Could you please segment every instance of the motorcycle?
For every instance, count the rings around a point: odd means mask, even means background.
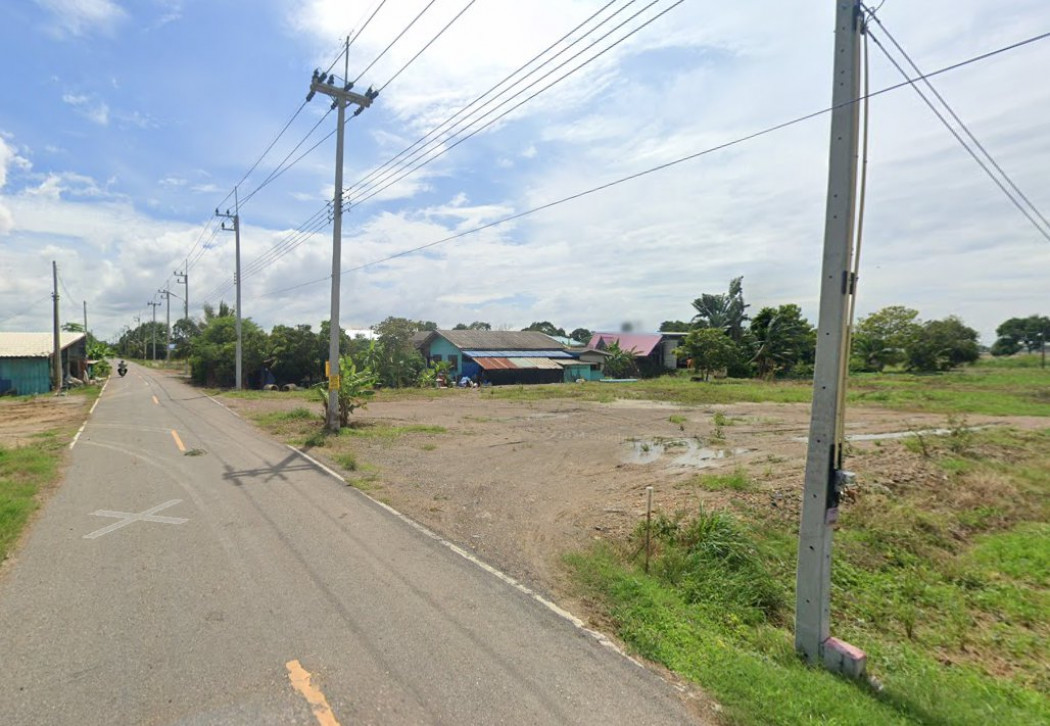
[[[122,377],[126,376],[127,371],[127,367],[123,360],[121,361],[117,368],[118,374]]]

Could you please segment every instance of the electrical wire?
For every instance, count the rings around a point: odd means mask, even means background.
[[[0,320],[0,325],[14,319],[25,315],[48,300],[51,297],[52,293],[47,293],[44,297],[28,306],[22,310],[6,317]]]
[[[376,189],[375,193],[371,194],[367,198],[379,193],[408,174],[423,166],[494,123],[514,110],[597,58],[665,13],[672,9],[684,0],[679,1],[642,25],[636,28],[594,56],[546,86],[538,92],[524,100],[491,121],[429,159],[425,160],[381,188],[377,189],[375,184],[370,189]],[[248,274],[253,274],[263,267],[279,258],[310,238],[325,225],[315,226],[301,234],[299,232],[318,220],[320,214],[324,214],[325,209],[311,217],[297,230],[272,247],[268,252],[250,263],[250,269],[247,273],[242,269],[242,279],[246,278]],[[543,75],[479,118],[472,121],[459,131],[452,130],[452,135],[439,140],[438,143],[444,143],[453,138],[478,120],[483,119],[510,101],[516,98],[559,69],[563,67],[617,30],[638,16],[659,0],[654,0],[639,11],[590,44],[585,48]],[[539,70],[578,43],[583,41],[587,36],[611,20],[637,0],[631,0],[627,3],[571,44],[551,58],[546,61],[510,87],[512,88],[533,73]],[[511,77],[530,65],[540,56],[548,50],[556,45],[599,14],[612,3],[608,3],[554,44],[521,66],[518,70],[511,74],[507,78]],[[391,173],[396,173],[406,165],[420,158],[420,154],[431,150],[424,147]],[[381,183],[391,177],[388,172],[377,184]],[[493,89],[503,84],[506,78],[493,87]],[[482,98],[490,92],[486,92],[477,98]],[[373,174],[365,176],[366,179]],[[433,142],[427,145],[432,146]]]
[[[796,117],[749,134],[614,180],[586,190],[452,235],[341,271],[341,274],[357,271],[440,245],[483,230],[510,222],[521,218],[613,187],[758,138],[829,113],[840,106],[876,97],[909,85],[917,79],[910,79],[864,95],[859,99],[836,105]],[[1050,37],[1050,31],[1029,38],[942,68],[924,75],[924,79],[937,76]]]
[[[425,244],[410,248],[340,271],[341,275],[371,267],[461,238],[477,232],[507,223],[545,210],[705,156],[729,148],[736,146],[829,113],[840,106],[875,97],[894,91],[914,83],[918,78],[909,78],[903,81],[864,95],[861,99],[834,105],[787,120],[737,138],[619,178],[606,183],[532,208]],[[963,68],[1013,50],[1050,38],[1050,32],[1045,32],[969,58],[925,74],[921,78],[931,78]],[[297,289],[329,279],[331,275],[309,282],[300,284],[291,289]],[[286,290],[274,290],[261,293],[261,296],[270,296]]]
[[[923,79],[924,83],[953,119],[1017,196],[1026,204],[1033,214],[1041,220],[1044,228],[1050,228],[1050,223],[1029,198],[1018,186],[987,149],[977,138],[949,104],[928,79]],[[915,72],[921,76],[922,71],[876,15],[874,11],[869,10],[869,15],[879,26],[882,31]],[[891,59],[896,68],[907,77],[906,73]],[[889,57],[886,49],[875,40],[885,54]],[[939,113],[938,118],[951,128]],[[912,86],[922,96],[918,86]],[[931,102],[927,101],[928,105],[932,106]],[[985,168],[986,173],[992,174]]]
[[[630,31],[596,54],[560,76],[553,81],[453,143],[442,147],[436,153],[413,166],[394,178],[387,174],[385,178],[386,182],[379,182],[367,189],[359,190],[355,194],[347,195],[346,203],[361,203],[375,196],[415,171],[427,165],[505,117],[517,109],[586,66],[681,4],[685,0],[678,1]],[[654,5],[660,0],[652,0],[650,3],[583,49],[542,76],[476,120],[485,118],[587,51]],[[460,131],[440,141],[444,144],[459,135]]]
[[[332,113],[330,108],[315,124],[310,130],[282,160],[256,188],[240,199],[238,207],[242,207],[261,190],[315,149],[332,135],[333,131],[316,143],[294,161],[286,166],[284,165],[288,160],[309,138],[326,119]]]
[[[378,175],[382,176],[404,156],[442,130],[510,80],[522,72],[544,55],[561,43],[612,5],[617,0],[611,0],[589,17],[492,86],[389,160],[346,188],[344,192],[348,193],[367,184]],[[556,59],[635,2],[637,0],[630,0],[626,4],[557,53],[523,76],[473,112],[468,114],[468,118]],[[433,142],[426,144],[405,163],[398,165],[399,169],[418,158],[420,153],[424,153],[434,146]],[[446,132],[445,138],[437,141],[437,144],[455,136],[457,132],[453,128]],[[456,125],[463,125],[462,121]]]
[[[442,35],[453,24],[477,1],[475,0],[469,0],[466,6],[443,27],[431,40],[378,89],[381,92],[406,69]]]
[[[437,0],[431,0],[383,50],[379,54],[364,70],[359,73],[357,77],[352,81],[355,85],[390,49],[427,11]]]

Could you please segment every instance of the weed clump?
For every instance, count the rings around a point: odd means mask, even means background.
[[[784,606],[784,595],[771,574],[767,570],[750,532],[730,516],[720,512],[708,512],[701,508],[695,517],[687,520],[681,515],[670,517],[662,513],[657,514],[651,525],[653,556],[650,573],[665,585],[678,592],[685,602],[698,606],[710,617],[728,623],[753,625],[765,622],[780,622]],[[635,539],[644,547],[645,527],[643,522],[635,531]]]

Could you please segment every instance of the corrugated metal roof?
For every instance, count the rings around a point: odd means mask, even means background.
[[[567,351],[554,349],[550,350],[518,350],[514,349],[502,350],[472,349],[466,349],[461,352],[474,359],[490,357],[503,358],[510,358],[533,357],[541,356],[547,358],[573,358],[572,354]]]
[[[443,337],[456,347],[462,349],[495,350],[540,350],[557,349],[561,347],[551,337],[536,331],[497,331],[475,330],[437,330],[432,333]]]
[[[511,358],[501,357],[483,357],[476,360],[480,367],[486,370],[544,369],[549,370],[561,370],[563,361],[557,361],[549,358],[533,357],[528,358],[524,357]]]
[[[516,365],[506,358],[488,357],[475,360],[482,369],[489,370],[494,370],[517,369]]]
[[[0,332],[0,357],[7,358],[40,358],[50,356],[53,352],[53,333],[47,332],[24,333]],[[86,336],[83,332],[68,332],[62,331],[60,335],[60,346],[64,350]]]

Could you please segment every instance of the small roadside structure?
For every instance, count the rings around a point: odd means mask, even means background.
[[[465,378],[496,385],[550,383],[584,380],[599,380],[602,376],[602,362],[605,354],[601,352],[567,348],[543,333],[531,331],[437,330],[418,337],[414,341],[428,364],[448,362],[453,380]]]
[[[22,333],[0,332],[0,395],[35,395],[49,392],[53,386],[52,367],[54,339],[51,332],[36,332]],[[63,379],[71,376],[84,380],[89,374],[86,350],[87,336],[82,332],[60,332]]]

